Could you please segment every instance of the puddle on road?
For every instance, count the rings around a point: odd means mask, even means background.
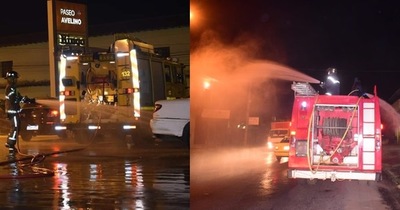
[[[189,161],[181,158],[169,157],[142,160],[130,157],[120,158],[106,158],[84,157],[79,158],[70,156],[65,158],[69,161],[53,161],[49,158],[39,166],[54,171],[54,176],[47,176],[31,178],[20,178],[17,174],[26,173],[33,173],[27,171],[20,166],[4,165],[0,166],[1,181],[0,190],[0,206],[4,207],[37,208],[78,209],[158,209],[189,209]]]

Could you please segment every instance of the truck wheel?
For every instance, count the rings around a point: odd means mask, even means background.
[[[182,136],[182,140],[185,145],[189,148],[190,148],[190,122],[188,122],[185,126],[183,130]]]
[[[33,134],[32,132],[24,131],[26,132],[21,132],[20,134],[23,141],[30,141],[32,139],[33,135]]]

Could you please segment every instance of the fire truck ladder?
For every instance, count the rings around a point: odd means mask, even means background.
[[[291,84],[291,89],[294,91],[296,95],[303,96],[313,96],[318,94],[314,88],[308,83],[304,82],[293,82],[292,86]]]

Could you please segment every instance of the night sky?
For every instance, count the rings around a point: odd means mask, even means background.
[[[391,103],[395,92],[400,88],[399,82],[400,74],[400,4],[395,1],[312,1],[290,0],[273,1],[269,0],[251,0],[245,1],[233,0],[228,2],[208,0],[191,0],[191,10],[197,11],[198,23],[191,22],[191,42],[193,49],[197,49],[202,32],[213,30],[226,45],[244,44],[248,39],[256,39],[259,44],[258,57],[274,61],[293,68],[322,81],[328,67],[337,68],[341,86],[342,95],[349,93],[355,77],[359,78],[365,91],[373,94],[373,88],[376,84],[379,97]]]
[[[97,0],[69,0],[66,2],[79,3],[87,5],[88,21],[91,26],[107,23],[119,22],[127,20],[139,20],[154,17],[164,17],[176,14],[189,14],[189,0],[174,0],[166,1],[148,0],[144,1],[124,0],[101,1]],[[0,36],[47,31],[47,0],[21,0],[17,1],[8,1],[2,5],[2,11],[0,14]]]

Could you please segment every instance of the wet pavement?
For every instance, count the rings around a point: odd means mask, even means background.
[[[387,175],[393,183],[400,191],[400,144],[387,144],[383,145],[383,171],[384,175]]]
[[[189,183],[189,150],[180,142],[159,142],[143,145],[128,145],[124,142],[115,143],[116,139],[106,139],[87,145],[78,144],[71,140],[66,141],[55,137],[36,137],[30,142],[19,142],[20,153],[13,158],[9,157],[6,148],[0,148],[0,209],[179,209],[189,209],[190,188]]]

